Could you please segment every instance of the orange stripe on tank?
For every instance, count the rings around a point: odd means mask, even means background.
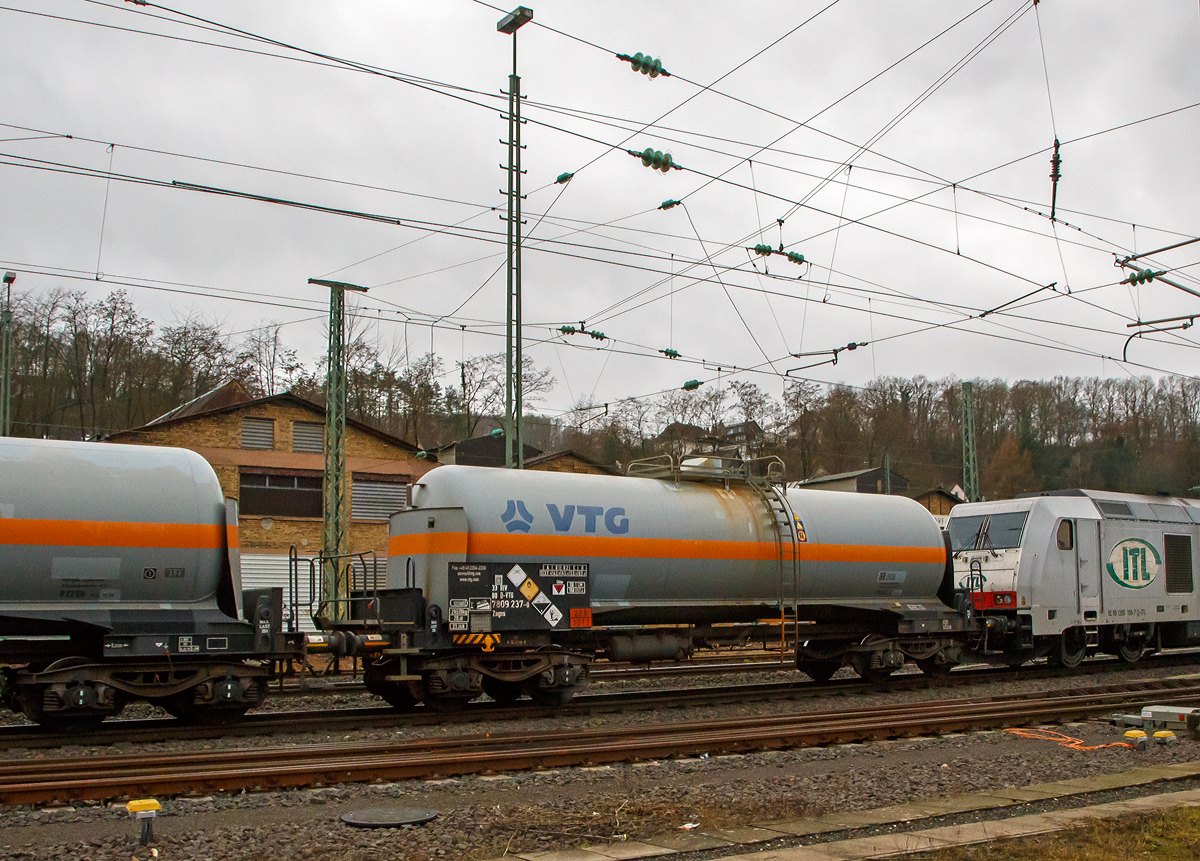
[[[453,533],[423,533],[390,537],[389,556],[409,556],[431,554],[446,554],[478,556],[513,556],[525,558],[564,557],[594,557],[711,559],[732,560],[775,560],[777,553],[775,542],[721,541],[694,539],[660,539],[629,537],[562,535],[537,535],[457,532]],[[926,547],[803,543],[799,545],[801,561],[872,562],[895,564],[945,563],[945,550],[941,547]]]
[[[236,550],[240,549],[239,538],[239,532],[237,524],[227,524],[225,528],[226,530],[226,540],[228,549],[232,550]]]
[[[120,522],[0,518],[0,545],[179,548],[200,549],[221,549],[225,540],[220,524],[188,524]]]

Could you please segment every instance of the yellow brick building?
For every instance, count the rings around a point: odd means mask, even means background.
[[[288,550],[294,545],[301,556],[316,556],[322,547],[322,479],[324,468],[324,406],[289,393],[254,399],[237,382],[229,382],[141,427],[112,434],[109,442],[182,447],[197,452],[213,466],[226,496],[238,499],[244,586],[286,586]],[[350,552],[375,552],[382,570],[386,563],[388,517],[408,504],[410,485],[434,465],[418,457],[416,446],[357,421],[347,420],[346,445],[350,503]],[[307,565],[301,572],[301,601],[307,601]]]

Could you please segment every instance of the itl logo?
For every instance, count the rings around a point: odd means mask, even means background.
[[[1130,538],[1117,543],[1112,549],[1106,568],[1111,578],[1122,587],[1134,589],[1146,588],[1155,578],[1161,565],[1161,559],[1155,547],[1144,539]]]

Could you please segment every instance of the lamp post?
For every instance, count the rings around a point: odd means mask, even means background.
[[[519,6],[497,23],[497,31],[512,36],[513,69],[509,79],[508,141],[507,244],[507,287],[505,423],[506,468],[523,468],[523,370],[521,284],[521,208],[520,79],[517,73],[517,30],[533,18],[532,9]]]
[[[328,574],[325,597],[329,602],[328,617],[337,620],[349,618],[349,583],[347,575],[348,533],[349,518],[346,509],[346,374],[344,292],[349,291],[365,293],[367,288],[343,282],[309,278],[308,283],[328,287],[331,291],[327,367],[325,425],[325,465],[323,479],[323,553]]]
[[[0,363],[3,367],[3,376],[0,380],[0,436],[9,436],[11,432],[11,355],[12,351],[11,340],[11,290],[17,274],[12,271],[6,271],[2,279],[6,289],[6,298],[4,307],[0,312],[0,327],[2,331],[0,338]]]

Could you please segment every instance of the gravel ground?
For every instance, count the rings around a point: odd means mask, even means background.
[[[1141,752],[1112,748],[1083,752],[1003,733],[976,733],[946,737],[551,771],[195,798],[165,799],[156,826],[158,858],[171,861],[210,859],[407,859],[419,861],[492,859],[508,854],[686,832],[693,823],[703,829],[870,808],[973,791],[1123,771],[1137,766],[1200,760],[1200,744],[1186,741]],[[136,825],[120,804],[67,808],[0,807],[0,858],[141,859],[151,854],[136,845]],[[511,722],[502,730],[617,726],[670,720],[687,721],[765,713],[795,712],[889,702],[986,695],[997,691],[974,685],[949,689],[587,716]],[[428,825],[399,829],[355,829],[340,823],[341,813],[389,806],[433,809],[440,815]],[[364,731],[348,736],[313,735],[274,739],[274,743],[412,738],[481,732],[479,723]],[[1005,684],[1003,692],[1051,687],[1081,687],[1130,679],[1132,673]],[[1119,740],[1119,732],[1099,722],[1058,728],[1093,745]],[[8,751],[9,756],[104,755],[115,748]],[[148,749],[254,745],[262,742],[234,739],[139,746]],[[1178,668],[1137,671],[1138,678],[1180,674]],[[358,697],[340,696],[344,706],[359,705]],[[328,698],[313,707],[329,708]],[[293,697],[285,707],[300,707]]]

